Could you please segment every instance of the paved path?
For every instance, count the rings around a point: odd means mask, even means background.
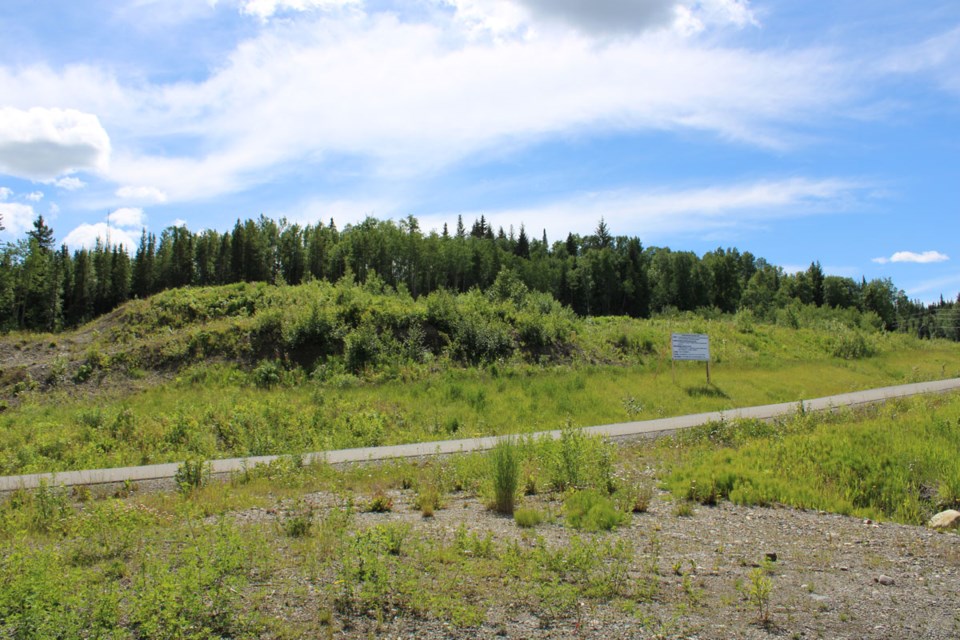
[[[816,411],[874,403],[891,399],[931,393],[942,393],[960,389],[960,378],[887,387],[808,400],[651,420],[604,425],[585,428],[584,432],[616,439],[659,436],[718,420],[743,418],[764,419],[795,413],[802,403],[804,411]],[[175,476],[179,463],[168,463],[157,465],[0,477],[0,492],[39,487],[42,480],[51,486],[91,485],[149,481],[170,480]],[[334,464],[447,454],[490,449],[497,443],[498,437],[478,438],[339,450],[305,454],[305,462],[324,461]],[[281,456],[254,457],[213,460],[210,464],[212,474],[227,474],[276,460]],[[562,431],[556,430],[531,435],[559,438]]]

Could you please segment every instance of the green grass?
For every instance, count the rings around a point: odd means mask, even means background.
[[[712,505],[723,498],[737,503],[767,505],[772,503],[921,525],[937,510],[960,507],[960,462],[955,455],[960,438],[960,395],[889,402],[857,414],[845,411],[804,415],[771,423],[745,422],[708,425],[678,437],[679,447],[670,452],[676,461],[667,481],[677,497]]]
[[[548,492],[535,499],[548,505],[566,497],[565,520],[546,519],[544,537],[537,535],[542,513],[536,506],[515,510],[519,536],[497,538],[483,528],[483,510],[452,532],[444,527],[413,527],[386,515],[357,512],[368,504],[355,498],[389,490],[406,492],[406,506],[426,487],[447,498],[454,491],[478,498],[496,475],[488,453],[335,468],[288,458],[235,475],[228,483],[201,484],[186,492],[131,493],[120,499],[89,491],[76,497],[57,487],[17,492],[0,502],[0,637],[296,637],[321,635],[340,623],[404,618],[439,620],[455,628],[476,628],[495,604],[506,602],[564,630],[576,629],[584,609],[611,602],[643,603],[660,589],[659,548],[654,516],[626,513],[654,469],[675,494],[679,515],[694,514],[689,498],[708,503],[726,499],[753,504],[775,502],[916,524],[941,506],[960,504],[960,468],[954,455],[960,443],[960,394],[895,401],[862,410],[802,415],[772,423],[743,422],[706,425],[673,438],[618,447],[571,429],[558,441],[519,438],[514,445],[515,463]],[[765,616],[771,586],[756,576],[750,586],[758,616]],[[631,521],[630,544],[607,529]],[[597,532],[567,535],[558,543],[555,534],[560,526]],[[318,492],[325,492],[335,506],[315,507]],[[697,587],[684,576],[683,591],[693,598]],[[632,544],[652,547],[651,554],[637,554]]]

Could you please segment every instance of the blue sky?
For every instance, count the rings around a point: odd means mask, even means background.
[[[0,9],[0,209],[5,225],[0,241],[20,238],[38,213],[49,220],[59,239],[75,248],[105,236],[134,245],[142,227],[158,233],[170,225],[227,230],[237,219],[265,215],[304,223],[334,218],[339,226],[364,219],[416,216],[427,230],[484,215],[497,226],[524,225],[532,235],[562,240],[567,231],[590,233],[602,215],[615,234],[636,235],[646,244],[698,252],[734,245],[792,270],[819,259],[827,272],[857,278],[889,277],[912,297],[928,302],[960,292],[960,2],[941,1],[589,0],[3,0]]]

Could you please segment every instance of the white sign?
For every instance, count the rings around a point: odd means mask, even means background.
[[[671,338],[672,352],[673,360],[710,361],[709,346],[709,337],[705,334],[692,334],[674,333]]]

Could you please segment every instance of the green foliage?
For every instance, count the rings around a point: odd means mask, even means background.
[[[493,507],[496,512],[509,515],[513,514],[519,477],[520,463],[517,447],[512,439],[501,439],[490,453],[494,500]]]
[[[516,524],[522,528],[530,528],[535,527],[543,522],[544,518],[544,514],[540,510],[529,508],[521,508],[515,510],[513,514]]]
[[[757,607],[757,620],[763,623],[769,622],[769,603],[773,590],[773,582],[771,578],[767,576],[765,571],[762,567],[757,567],[752,570],[749,575],[749,585],[747,588],[747,596],[750,602]]]
[[[860,331],[845,329],[841,328],[835,335],[830,344],[830,351],[833,356],[847,360],[860,359],[874,355],[874,350]]]
[[[644,513],[648,511],[654,494],[654,488],[650,481],[636,479],[632,479],[623,483],[618,487],[614,496],[618,505],[622,511],[629,513]]]
[[[230,637],[256,631],[255,623],[247,613],[241,594],[256,569],[255,560],[263,552],[253,548],[235,527],[222,521],[214,526],[207,526],[181,541],[182,549],[171,555],[144,553],[140,559],[138,569],[133,578],[133,591],[129,623],[146,638],[187,638]]]
[[[301,501],[297,501],[293,506],[293,508],[287,511],[281,521],[281,526],[283,531],[288,537],[297,538],[302,538],[310,536],[313,531],[315,519],[314,510],[312,506]]]
[[[668,481],[675,496],[711,505],[723,499],[749,504],[777,503],[921,525],[934,511],[953,502],[959,464],[947,454],[960,440],[960,401],[956,397],[917,399],[867,410],[862,414],[807,414],[769,424],[749,422],[729,423],[679,438],[685,459],[673,469]]]
[[[574,491],[566,498],[564,505],[567,521],[572,527],[589,531],[603,531],[610,530],[626,522],[627,516],[615,507],[613,501],[593,490]]]
[[[179,464],[174,480],[179,490],[183,493],[191,493],[202,487],[208,482],[210,473],[209,463],[205,459],[199,458],[190,458]]]
[[[283,372],[282,365],[275,361],[265,360],[253,370],[252,374],[254,382],[258,388],[271,388],[281,383]]]
[[[588,436],[580,429],[568,425],[561,430],[559,440],[543,440],[539,445],[543,450],[551,485],[557,491],[591,486],[611,494],[614,488],[613,469],[611,464],[612,446],[600,437]]]

